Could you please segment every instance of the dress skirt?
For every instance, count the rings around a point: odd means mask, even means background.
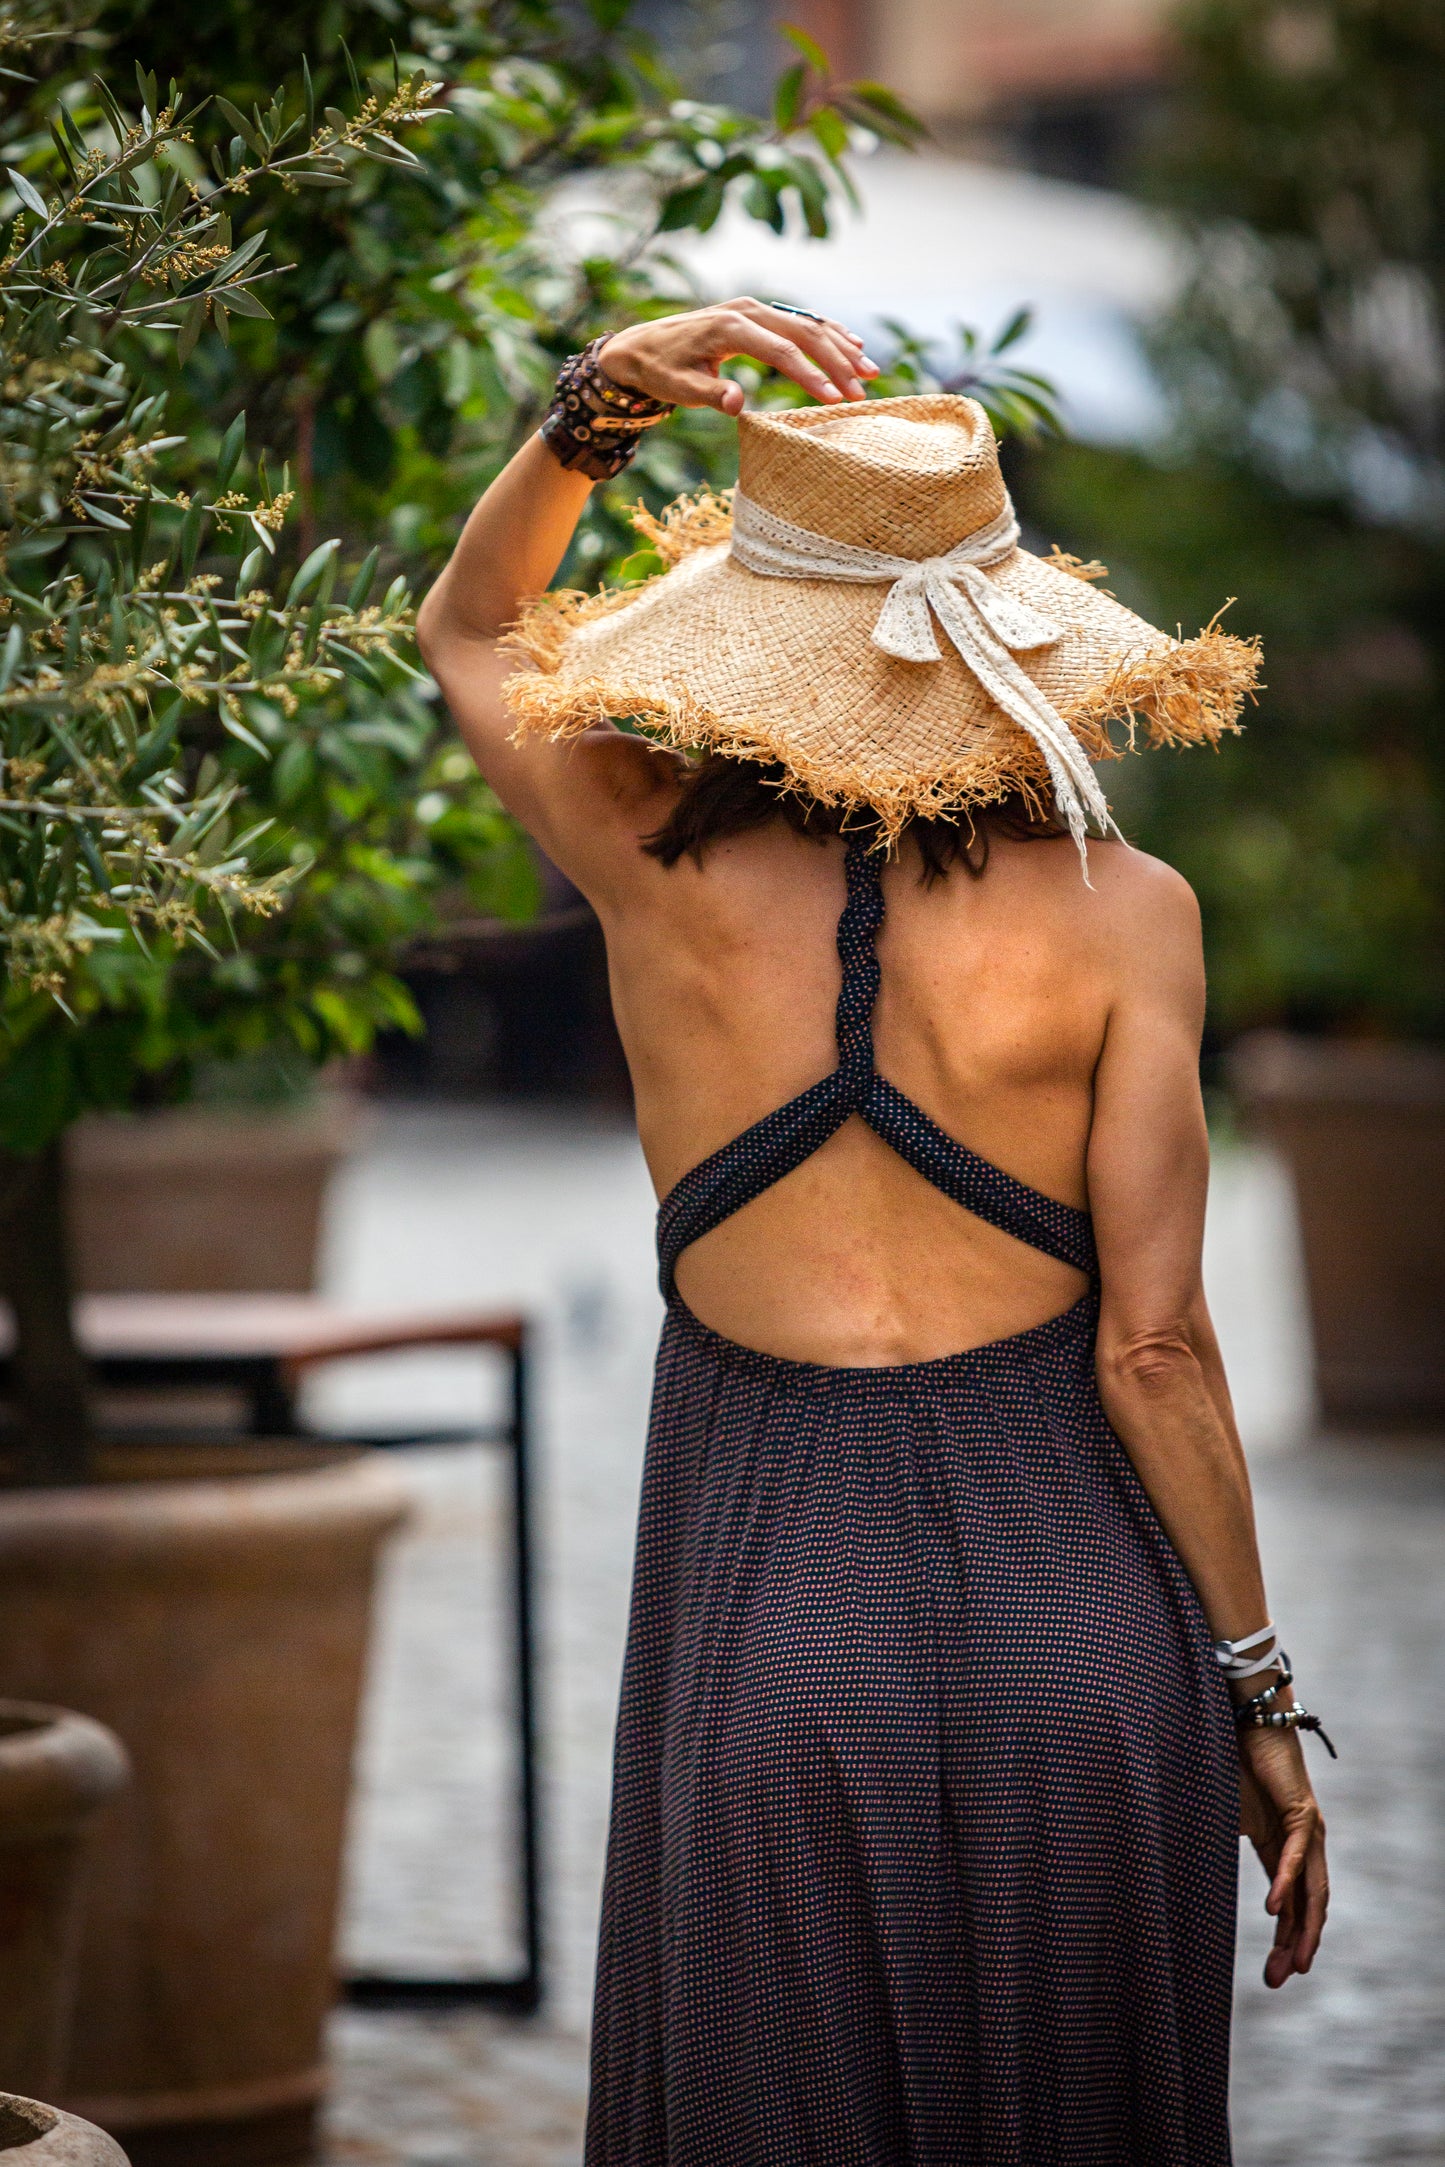
[[[1093,1375],[1095,1300],[1040,1327],[958,1356],[885,1369],[841,1369],[774,1359],[723,1340],[673,1300],[660,1348],[621,1701],[597,1985],[586,2167],[1228,2167],[1227,2081],[1238,1835],[1237,1761],[1230,1708],[1198,1601],[1100,1404]]]

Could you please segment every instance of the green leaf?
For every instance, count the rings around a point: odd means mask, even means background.
[[[76,167],[69,143],[61,132],[54,118],[48,121],[49,131],[67,179],[73,182]]]
[[[254,126],[234,104],[218,93],[215,99],[216,106],[225,119],[257,157],[264,160],[267,154],[266,146]]]
[[[182,583],[188,582],[192,576],[199,547],[203,521],[206,515],[205,506],[198,500],[190,506],[185,515],[180,532],[180,567]]]
[[[774,123],[779,132],[786,134],[795,124],[800,106],[806,74],[805,64],[800,61],[793,64],[778,77],[774,90],[772,107]]]
[[[7,175],[17,195],[25,206],[43,220],[48,220],[49,212],[45,199],[29,180],[15,168],[6,168]]]
[[[267,553],[259,546],[250,551],[243,560],[238,570],[235,591],[238,597],[253,590],[267,561]]]
[[[304,123],[308,141],[315,131],[315,90],[308,61],[303,54],[302,64],[303,74]]]
[[[0,693],[8,688],[20,661],[25,652],[25,635],[19,623],[12,623],[6,637],[3,652],[0,656]]]
[[[249,318],[272,320],[270,311],[248,286],[227,286],[224,290],[226,309],[235,314]]]
[[[386,691],[385,681],[368,656],[330,639],[326,644],[327,654],[352,678],[378,693]]]
[[[269,760],[269,749],[239,718],[227,704],[223,704],[220,717],[223,726],[229,734]]]
[[[129,783],[137,784],[148,779],[169,763],[178,727],[184,708],[184,701],[178,697],[169,703],[149,733],[141,739],[127,775]]]
[[[226,490],[234,473],[245,444],[247,416],[244,409],[235,417],[223,436],[218,455],[215,476],[215,487],[218,495]]]
[[[328,567],[333,567],[340,544],[338,539],[334,538],[323,543],[313,550],[298,569],[289,587],[286,599],[288,607],[299,601],[316,585]]]
[[[94,499],[83,495],[78,499],[92,521],[108,529],[129,533],[129,520],[112,512]]]
[[[910,147],[930,135],[927,124],[893,91],[885,85],[870,81],[857,81],[846,86],[838,93],[837,102],[848,115],[895,144]]]
[[[97,888],[109,896],[112,885],[107,868],[86,823],[76,821],[73,825],[79,851]]]
[[[189,360],[206,322],[207,304],[204,296],[198,295],[188,305],[182,320],[176,348],[178,362],[183,365]]]
[[[315,778],[315,759],[311,746],[304,738],[296,737],[289,740],[277,758],[272,771],[276,798],[283,808],[291,808],[309,791]]]
[[[829,159],[839,159],[848,151],[849,139],[846,124],[833,106],[824,105],[815,112],[809,123],[810,130]]]
[[[817,74],[826,79],[831,75],[830,63],[825,52],[815,39],[796,25],[784,23],[779,25],[782,36],[801,54],[804,60]]]
[[[777,187],[766,175],[758,174],[751,179],[743,193],[742,200],[748,215],[766,224],[776,233],[782,234],[785,222],[782,205]]]
[[[709,175],[706,180],[675,191],[665,200],[657,225],[658,232],[690,229],[705,232],[715,223],[723,204],[725,193],[724,185],[716,175]]]
[[[346,599],[346,606],[349,611],[356,612],[364,608],[370,595],[380,560],[380,547],[374,547],[363,561],[356,574]]]
[[[1034,312],[1032,306],[1026,304],[1019,307],[994,339],[989,350],[992,355],[1000,354],[1019,341],[1032,326]]]

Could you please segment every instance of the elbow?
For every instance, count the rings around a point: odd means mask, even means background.
[[[1101,1327],[1098,1345],[1098,1369],[1107,1392],[1138,1402],[1153,1403],[1176,1399],[1181,1392],[1194,1393],[1203,1383],[1203,1372],[1188,1323],[1181,1320],[1111,1332]]]

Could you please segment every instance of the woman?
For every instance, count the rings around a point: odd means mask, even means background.
[[[1245,1469],[1199,1275],[1208,1150],[1196,1070],[1204,994],[1196,904],[1180,877],[1117,840],[1084,840],[1110,717],[1127,713],[1176,742],[1230,728],[1255,657],[1217,632],[1171,642],[1089,585],[1094,569],[1021,552],[985,418],[965,399],[860,402],[873,365],[843,326],[749,300],[627,328],[566,366],[549,420],[484,495],[420,617],[423,651],[484,774],[599,912],[659,1215],[667,1319],[660,1353],[618,1738],[594,2038],[588,2167],[1223,2167],[1239,1812],[1270,1877],[1271,1986],[1312,1965],[1327,1905],[1322,1823],[1295,1732],[1303,1724],[1265,1604]],[[544,600],[590,488],[673,403],[742,411],[719,365],[740,354],[774,366],[819,404],[743,421],[734,519],[709,498],[642,525],[672,570],[621,596]]]

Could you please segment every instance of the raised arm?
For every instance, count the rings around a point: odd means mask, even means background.
[[[519,665],[497,642],[527,601],[550,584],[571,540],[591,486],[586,477],[563,468],[540,436],[533,436],[500,474],[471,513],[452,558],[422,605],[417,626],[421,650],[482,773],[568,876],[591,895],[635,855],[635,835],[661,817],[660,801],[672,787],[675,768],[633,737],[605,728],[564,746],[534,739],[514,744],[500,685]],[[725,359],[743,354],[772,366],[825,403],[863,397],[863,377],[877,373],[856,336],[834,322],[801,317],[749,298],[629,327],[610,338],[602,352],[603,367],[616,382],[671,404],[741,411],[743,390],[718,373]]]
[[[1089,1158],[1089,1193],[1099,1250],[1102,1292],[1097,1362],[1102,1403],[1192,1581],[1215,1638],[1238,1639],[1259,1629],[1269,1616],[1257,1548],[1249,1479],[1200,1275],[1209,1147],[1197,1072],[1205,985],[1197,906],[1185,882],[1163,866],[1138,867],[1154,891],[1134,914],[1128,974],[1112,1009],[1098,1071]],[[1276,1917],[1276,1938],[1264,1975],[1271,1986],[1311,1967],[1328,1904],[1323,1826],[1296,1732],[1250,1728],[1241,1732],[1243,1825],[1272,1880],[1266,1908]],[[1272,1681],[1258,1677],[1232,1690],[1242,1699]],[[1276,1705],[1292,1704],[1287,1688]]]

